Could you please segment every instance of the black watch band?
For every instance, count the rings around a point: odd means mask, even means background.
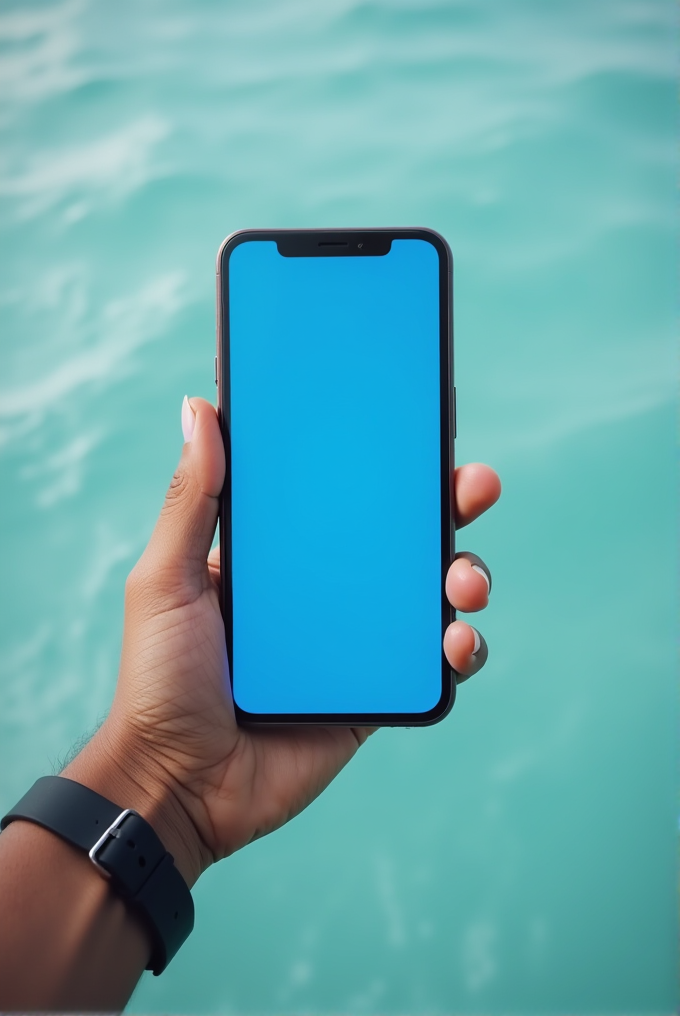
[[[194,924],[194,906],[189,888],[151,825],[132,809],[122,809],[94,791],[65,777],[48,776],[39,779],[21,800],[0,820],[0,830],[16,819],[31,821],[53,832],[74,846],[87,852],[92,862],[111,883],[113,888],[141,917],[150,933],[154,945],[148,967],[156,976],[162,972],[191,932]]]

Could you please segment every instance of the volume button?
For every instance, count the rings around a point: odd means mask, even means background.
[[[215,381],[216,387],[218,384],[218,360],[216,355],[214,360],[215,374]]]
[[[453,390],[453,411],[452,415],[453,419],[453,438],[455,439],[457,436],[457,408],[456,389],[454,385]]]

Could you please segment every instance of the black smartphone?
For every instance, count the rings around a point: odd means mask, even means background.
[[[441,648],[444,631],[455,615],[444,594],[445,577],[455,549],[451,499],[455,427],[452,343],[452,255],[444,238],[425,228],[356,230],[242,230],[223,242],[217,258],[218,315],[216,377],[227,466],[220,516],[222,599],[233,695],[239,723],[267,724],[426,725],[442,719],[454,703],[456,680]]]

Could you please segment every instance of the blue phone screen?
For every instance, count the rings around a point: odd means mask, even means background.
[[[442,693],[439,255],[433,245],[422,239],[394,240],[388,255],[363,257],[282,257],[274,241],[252,239],[235,246],[229,260],[230,425],[232,453],[233,694],[237,705],[253,714],[421,713],[433,709]]]

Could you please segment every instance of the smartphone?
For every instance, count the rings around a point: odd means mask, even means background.
[[[455,428],[452,341],[452,255],[444,238],[425,228],[352,230],[242,230],[223,242],[217,260],[218,310],[216,380],[227,467],[220,513],[222,602],[233,696],[239,724],[427,725],[442,720],[453,704],[457,682],[442,649],[443,633],[455,616],[444,594],[445,577],[455,549],[451,499]]]

